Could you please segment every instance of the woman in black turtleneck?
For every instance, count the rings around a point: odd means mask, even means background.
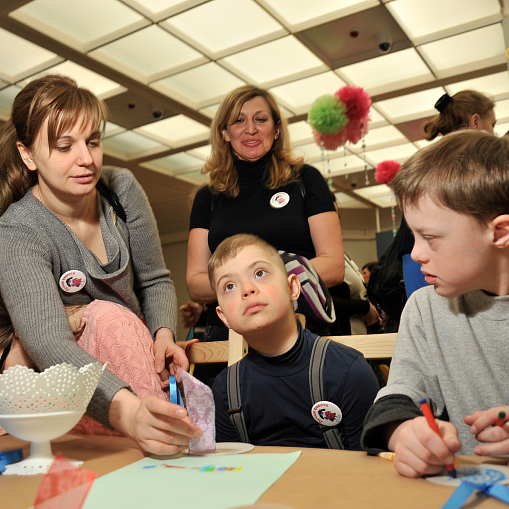
[[[237,233],[251,233],[260,236],[278,249],[301,255],[309,259],[328,288],[341,283],[344,276],[344,261],[341,228],[327,184],[318,170],[303,164],[303,159],[292,156],[287,128],[275,99],[265,90],[247,84],[231,92],[220,106],[211,127],[212,152],[202,172],[210,174],[209,184],[197,191],[191,214],[186,281],[191,299],[208,305],[205,340],[228,340],[228,331],[216,315],[215,308],[216,296],[209,283],[207,265],[211,255],[222,240]]]

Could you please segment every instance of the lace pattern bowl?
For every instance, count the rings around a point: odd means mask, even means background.
[[[51,367],[40,374],[24,366],[15,366],[6,370],[0,377],[0,426],[13,436],[31,442],[30,456],[25,460],[8,466],[4,474],[14,474],[27,475],[45,473],[53,459],[50,440],[65,434],[77,424],[85,412],[105,368],[99,361],[80,368],[65,363]]]

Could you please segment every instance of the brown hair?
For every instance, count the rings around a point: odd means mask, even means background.
[[[256,235],[241,233],[232,236],[222,241],[216,249],[208,263],[208,274],[211,287],[215,292],[214,272],[218,269],[237,256],[240,251],[249,246],[256,246],[266,253],[275,263],[277,267],[287,274],[285,265],[277,250],[270,244]]]
[[[437,203],[458,212],[474,216],[481,224],[485,224],[500,215],[509,213],[509,139],[500,138],[486,132],[473,130],[463,130],[451,134],[411,156],[402,166],[392,183],[392,189],[401,208],[416,206],[420,198],[427,195]]]
[[[444,108],[442,112],[431,120],[424,123],[421,128],[424,139],[431,141],[439,134],[445,135],[454,131],[468,127],[471,117],[477,113],[482,119],[494,108],[495,104],[493,100],[478,92],[471,90],[465,90],[459,92],[452,96],[449,104]]]
[[[89,91],[79,87],[73,79],[57,75],[47,75],[31,82],[20,91],[14,100],[10,119],[0,128],[0,216],[4,213],[10,204],[22,198],[29,188],[37,184],[37,172],[31,171],[26,167],[15,143],[20,142],[28,149],[32,148],[45,120],[48,119],[47,131],[49,147],[53,147],[62,133],[72,127],[81,115],[81,128],[90,122],[94,131],[103,131],[108,117],[108,109],[104,102]]]
[[[279,128],[279,137],[273,142],[271,162],[266,184],[269,189],[275,189],[283,185],[297,180],[299,171],[304,163],[302,158],[293,156],[290,145],[288,129],[285,121],[273,96],[266,90],[250,85],[245,85],[234,90],[223,100],[216,114],[211,126],[211,139],[212,153],[202,169],[202,173],[210,173],[210,180],[209,185],[213,191],[235,197],[239,194],[239,189],[237,177],[237,171],[234,166],[234,157],[230,143],[223,138],[223,131],[237,120],[244,103],[256,97],[263,97],[267,102],[271,112],[274,125]]]

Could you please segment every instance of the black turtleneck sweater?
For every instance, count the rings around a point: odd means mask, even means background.
[[[327,448],[320,426],[313,418],[311,412],[312,405],[309,384],[309,362],[316,335],[300,327],[297,343],[287,353],[274,357],[264,356],[251,349],[240,364],[240,383],[242,407],[250,441],[253,445]],[[341,409],[348,443],[350,450],[361,450],[360,441],[364,418],[378,391],[378,384],[370,367],[358,351],[337,343],[331,343],[326,352],[323,370],[323,399],[334,403]],[[216,442],[238,442],[240,439],[228,415],[227,378],[227,368],[216,377],[213,388],[216,417]]]
[[[335,210],[329,189],[323,177],[316,168],[305,165],[301,170],[301,180],[305,189],[305,197],[302,196],[302,187],[297,183],[292,183],[273,190],[266,188],[266,168],[271,156],[270,152],[255,163],[236,159],[235,166],[237,170],[240,192],[236,198],[227,197],[222,194],[213,194],[208,185],[199,190],[194,201],[190,221],[190,229],[199,228],[209,230],[208,243],[212,253],[223,240],[238,233],[249,233],[257,235],[278,249],[304,256],[309,259],[315,258],[315,254],[308,223],[308,218],[314,215]],[[277,209],[270,206],[270,198],[278,192],[286,192],[291,198],[285,207]],[[208,323],[214,325],[222,325],[215,312],[215,307],[210,305],[207,319]]]

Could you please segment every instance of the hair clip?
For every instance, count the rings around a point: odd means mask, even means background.
[[[443,112],[448,105],[452,102],[452,98],[446,93],[446,94],[442,95],[436,103],[435,102],[434,108],[438,110],[441,114]]]

